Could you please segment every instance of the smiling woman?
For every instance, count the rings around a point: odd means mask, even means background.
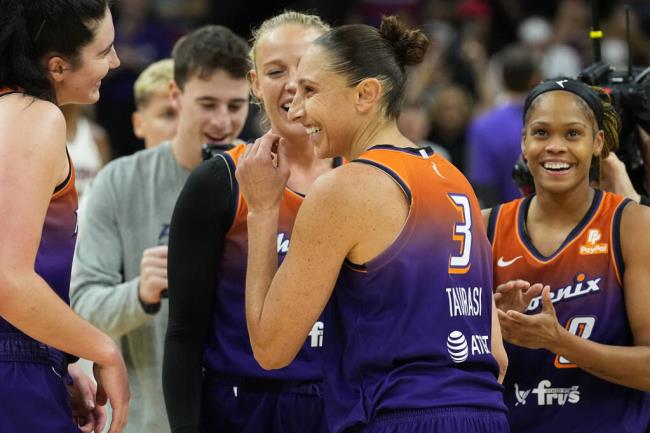
[[[494,278],[498,313],[510,362],[504,385],[506,402],[510,409],[512,432],[538,433],[559,430],[583,433],[595,431],[620,431],[623,424],[628,431],[644,431],[650,419],[650,396],[650,370],[650,297],[647,290],[650,237],[647,228],[650,224],[650,211],[622,197],[591,188],[589,171],[618,146],[619,117],[603,91],[572,80],[558,79],[539,84],[525,102],[522,150],[534,179],[536,194],[500,206],[484,213],[494,252]]]
[[[303,338],[295,362],[280,371],[265,371],[255,362],[248,339],[244,305],[248,205],[233,174],[247,146],[240,145],[202,164],[192,173],[178,199],[171,223],[169,246],[169,267],[170,317],[165,349],[164,382],[166,403],[172,432],[223,431],[257,433],[325,433],[327,429],[323,413],[321,357],[325,329],[319,317],[310,324],[314,336],[307,341]],[[254,34],[250,53],[252,69],[248,72],[253,94],[263,104],[272,133],[283,137],[285,161],[291,173],[291,180],[281,193],[282,210],[279,216],[279,229],[274,235],[275,255],[281,259],[288,251],[295,215],[318,176],[331,170],[336,161],[318,159],[309,143],[304,127],[288,120],[287,109],[295,94],[294,80],[300,59],[311,43],[328,28],[318,17],[289,11],[266,20]]]
[[[478,202],[468,182],[454,166],[427,148],[419,148],[403,136],[397,126],[407,66],[421,63],[429,42],[421,30],[405,28],[393,17],[383,17],[380,30],[363,24],[337,27],[317,38],[303,54],[295,74],[295,93],[288,115],[309,133],[309,141],[321,159],[344,155],[350,162],[320,177],[312,186],[298,211],[290,247],[279,268],[277,251],[284,192],[293,179],[286,140],[272,133],[253,143],[240,158],[236,174],[247,208],[246,318],[253,355],[261,367],[278,374],[298,360],[306,337],[318,341],[315,324],[326,311],[323,364],[325,409],[330,432],[500,433],[509,431],[498,378],[507,364],[492,302],[489,242],[481,225]]]
[[[0,233],[0,416],[0,432],[28,431],[50,433],[65,433],[101,431],[106,418],[102,406],[109,399],[114,410],[110,433],[121,432],[126,423],[129,391],[124,363],[113,340],[77,316],[67,305],[72,259],[77,233],[77,195],[74,185],[75,173],[66,149],[66,125],[59,106],[72,103],[87,104],[97,102],[102,78],[120,63],[113,47],[114,30],[111,15],[106,0],[58,0],[38,1],[0,0],[0,161],[0,201],[3,229]],[[70,354],[95,361],[95,374],[100,391],[70,363],[73,358]],[[68,373],[74,377],[74,385],[66,388]]]

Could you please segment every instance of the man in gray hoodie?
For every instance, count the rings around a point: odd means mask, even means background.
[[[189,174],[201,161],[201,147],[204,143],[229,144],[234,142],[243,128],[248,112],[249,85],[246,76],[250,68],[247,42],[222,26],[205,26],[190,33],[178,41],[173,50],[174,79],[170,84],[170,97],[179,114],[177,133],[172,139],[157,146],[111,162],[99,174],[95,180],[82,216],[74,263],[70,294],[72,307],[82,316],[119,341],[127,365],[132,393],[129,421],[125,433],[168,433],[169,429],[162,393],[162,364],[168,309],[165,293],[167,286],[167,245],[169,225],[176,200]]]

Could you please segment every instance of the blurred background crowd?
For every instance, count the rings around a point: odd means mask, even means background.
[[[381,14],[396,14],[403,20],[426,29],[432,41],[426,60],[411,73],[400,123],[404,133],[414,142],[433,146],[462,170],[471,181],[484,207],[509,200],[519,194],[511,179],[512,168],[520,153],[521,109],[525,95],[540,80],[561,75],[574,77],[594,61],[589,31],[592,24],[590,4],[587,0],[270,0],[264,2],[249,0],[225,1],[207,0],[117,0],[112,8],[116,24],[116,48],[122,64],[102,82],[102,97],[91,113],[72,113],[68,116],[93,119],[92,132],[79,139],[74,121],[69,136],[73,156],[75,139],[95,142],[94,163],[77,162],[81,182],[88,182],[107,160],[132,153],[144,147],[144,143],[134,135],[131,117],[136,108],[133,89],[136,78],[151,63],[169,56],[174,42],[190,30],[207,23],[226,25],[245,38],[250,38],[250,30],[267,18],[286,8],[316,13],[333,25],[359,22],[378,26]],[[650,3],[646,0],[599,0],[600,27],[603,31],[602,59],[621,71],[627,68],[629,51],[634,65],[650,66]],[[249,140],[263,134],[258,111],[253,105],[241,139]],[[629,6],[630,51],[627,46],[625,5]]]

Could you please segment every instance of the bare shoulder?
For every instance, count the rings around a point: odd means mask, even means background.
[[[40,121],[61,122],[65,125],[65,120],[61,111],[54,103],[22,94],[6,95],[7,103],[2,105],[2,109],[7,115],[22,118],[24,117],[31,118],[31,121]]]
[[[648,245],[650,245],[650,208],[636,203],[629,203],[623,210],[620,223],[620,228],[621,248],[623,252],[623,258],[626,264],[638,257],[645,257],[650,258]]]
[[[34,145],[40,146],[44,143],[56,144],[58,148],[65,143],[65,119],[60,109],[53,103],[28,96],[17,94],[5,96],[5,98],[11,98],[0,109],[2,114],[0,122],[1,128],[10,143],[18,139],[23,145],[19,147],[27,150]]]
[[[324,175],[320,176],[314,184],[308,195],[321,199],[327,199],[332,205],[337,204],[345,205],[348,210],[363,207],[383,206],[393,198],[404,197],[404,193],[392,177],[378,168],[367,164],[353,163],[348,163],[333,170]]]
[[[627,204],[622,213],[620,226],[621,228],[621,235],[624,240],[627,236],[631,239],[639,239],[639,237],[646,239],[650,239],[650,207],[634,203]]]

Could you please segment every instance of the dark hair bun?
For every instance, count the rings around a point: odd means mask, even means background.
[[[429,45],[429,39],[422,30],[409,28],[400,23],[395,16],[382,16],[379,32],[382,38],[388,41],[393,47],[398,63],[403,66],[414,65],[420,63],[423,59]]]

